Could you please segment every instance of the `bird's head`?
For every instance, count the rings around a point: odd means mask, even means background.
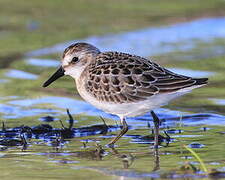
[[[90,63],[92,59],[100,53],[100,50],[98,49],[94,46],[90,44],[86,43],[76,43],[71,45],[64,50],[61,62],[61,66],[58,69],[43,85],[43,87],[46,87],[56,80],[65,75],[69,75],[75,79],[78,78],[83,71],[86,66]]]

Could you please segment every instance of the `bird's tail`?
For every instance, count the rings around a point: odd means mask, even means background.
[[[208,78],[193,78],[195,79],[192,79],[196,81],[195,85],[204,85],[208,83]]]

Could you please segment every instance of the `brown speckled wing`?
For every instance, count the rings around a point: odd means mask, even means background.
[[[155,94],[160,93],[171,92],[176,91],[183,88],[191,86],[195,84],[195,80],[189,77],[184,76],[173,73],[161,67],[155,63],[151,61],[138,56],[136,56],[124,53],[112,52],[106,52],[100,54],[96,57],[96,61],[93,61],[86,70],[85,87],[87,91],[100,101],[120,103],[136,102],[138,101],[145,100],[149,97]]]

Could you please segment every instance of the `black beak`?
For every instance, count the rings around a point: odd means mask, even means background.
[[[63,76],[64,76],[64,72],[65,72],[63,68],[62,67],[61,65],[56,72],[46,81],[44,83],[42,86],[45,87],[49,86],[51,83]]]

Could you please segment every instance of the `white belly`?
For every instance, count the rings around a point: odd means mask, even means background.
[[[77,88],[82,98],[94,106],[108,113],[120,116],[127,117],[133,117],[141,115],[146,113],[153,109],[157,108],[163,105],[165,105],[171,100],[184,94],[197,87],[197,86],[191,88],[187,88],[179,91],[167,94],[166,93],[162,94],[157,94],[148,98],[147,100],[131,103],[125,103],[119,104],[107,102],[103,102],[99,101],[88,93],[85,89],[78,85]]]

